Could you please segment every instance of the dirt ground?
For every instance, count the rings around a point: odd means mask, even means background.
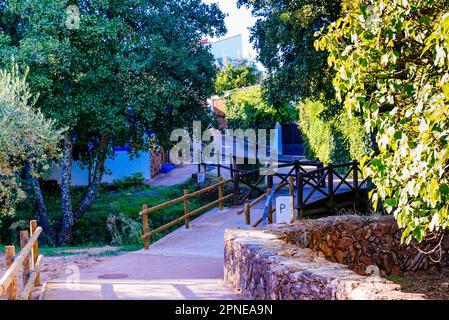
[[[81,270],[85,269],[100,263],[110,258],[110,254],[104,254],[116,251],[118,255],[119,253],[117,248],[106,246],[107,247],[85,248],[81,249],[65,250],[60,252],[54,251],[55,256],[45,256],[44,254],[43,266],[41,270],[41,283],[54,279],[73,274],[73,270],[75,270],[75,266]],[[0,251],[0,275],[3,275],[5,268],[5,253]],[[19,292],[23,289],[22,271],[17,274],[17,287]],[[33,299],[38,299],[41,288],[39,287],[33,291]],[[0,297],[0,300],[4,300],[6,297]]]
[[[402,286],[400,291],[410,293],[417,293],[424,294],[426,299],[437,300],[449,300],[449,268],[445,268],[441,270],[441,274],[435,274],[428,272],[416,272],[413,276],[395,277],[389,277],[388,279]]]
[[[75,266],[81,270],[94,266],[110,258],[111,254],[115,251],[120,255],[120,251],[116,248],[107,246],[105,247],[88,248],[57,251],[52,252],[57,256],[44,256],[44,264],[41,273],[41,283],[72,274]],[[435,274],[427,272],[419,272],[412,276],[394,277],[388,277],[389,280],[401,285],[403,292],[424,294],[426,299],[441,300],[449,300],[449,268],[444,268],[440,274]],[[0,252],[0,275],[5,269],[5,257],[4,252]],[[22,288],[22,274],[20,271],[17,276],[17,284],[19,292]],[[33,299],[38,299],[41,289],[40,287],[33,290]],[[0,300],[5,299],[3,296]]]

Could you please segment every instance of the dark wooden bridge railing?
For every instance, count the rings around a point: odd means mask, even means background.
[[[229,155],[229,159],[233,159],[228,166],[221,163],[223,157],[218,152],[216,158],[216,163],[198,163],[198,172],[201,172],[202,166],[206,172],[207,166],[216,167],[218,177],[222,176],[223,170],[228,170],[233,183],[233,205],[240,205],[246,202],[255,191],[257,197],[264,194],[266,189],[262,185],[266,180],[268,188],[273,188],[273,178],[277,176],[281,180],[280,184],[289,184],[288,180],[290,176],[296,177],[298,172],[306,173],[310,171],[310,167],[322,168],[323,164],[318,161],[309,161],[311,160],[288,162],[274,165],[270,164],[265,170],[274,170],[274,172],[269,173],[261,171],[261,169],[249,170],[241,170],[237,169],[237,164],[236,157],[232,155]],[[320,179],[319,173],[315,173],[309,178],[316,182]],[[288,173],[279,173],[277,169],[287,168],[292,167]],[[241,194],[241,186],[243,185],[249,188],[245,193]]]
[[[295,208],[298,212],[299,219],[302,219],[304,214],[306,207],[312,203],[312,196],[317,193],[321,193],[325,197],[321,199],[327,200],[327,210],[333,210],[336,208],[334,198],[338,194],[350,192],[354,194],[354,198],[353,202],[357,201],[358,195],[363,186],[368,183],[368,178],[366,178],[360,183],[359,174],[362,174],[358,161],[354,161],[349,163],[335,165],[331,164],[325,167],[320,168],[316,170],[305,173],[297,173],[296,178],[297,196]],[[312,188],[306,195],[305,193],[305,188],[308,186]],[[342,190],[344,186],[348,188],[346,190]],[[338,182],[335,186],[335,178]],[[352,174],[352,181],[349,180]],[[316,177],[319,177],[317,181]]]

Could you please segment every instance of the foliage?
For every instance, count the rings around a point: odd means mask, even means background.
[[[215,94],[222,95],[226,91],[228,91],[240,88],[251,86],[256,84],[258,80],[259,76],[259,72],[254,65],[250,65],[234,66],[233,64],[229,64],[218,72],[215,80]]]
[[[62,221],[54,232],[47,222],[43,224],[47,234],[60,244],[71,242],[71,230],[76,220],[85,213],[95,200],[105,169],[105,159],[113,154],[112,147],[130,144],[132,156],[149,149],[149,141],[145,138],[148,131],[153,130],[161,146],[168,147],[170,143],[170,134],[174,128],[191,128],[194,120],[213,121],[212,111],[204,107],[204,102],[212,94],[216,70],[210,48],[200,41],[205,35],[220,36],[225,32],[224,17],[217,4],[206,5],[200,0],[149,0],[120,0],[87,1],[59,0],[0,0],[0,65],[12,56],[22,65],[27,65],[30,69],[29,79],[31,91],[41,93],[37,104],[43,114],[54,119],[59,127],[68,127],[64,140],[62,163]],[[94,172],[92,181],[78,207],[73,207],[70,189],[72,159],[79,160]],[[80,13],[79,29],[66,28],[66,22],[72,18],[66,13],[67,5],[77,5]],[[39,214],[42,221],[49,220],[44,205],[39,201]],[[41,192],[35,186],[36,193]]]
[[[30,67],[29,79],[32,90],[41,94],[37,104],[44,114],[56,120],[60,126],[68,126],[74,135],[75,157],[87,162],[96,157],[101,134],[108,133],[114,146],[122,146],[131,141],[132,153],[148,147],[143,139],[146,130],[153,130],[162,144],[168,143],[172,128],[192,126],[191,122],[207,116],[203,103],[212,92],[215,69],[209,48],[200,42],[203,35],[224,33],[223,15],[217,5],[204,5],[201,0],[176,1],[110,0],[102,1],[32,0],[23,1],[2,0],[0,7],[0,61],[13,55],[19,63]],[[80,8],[80,30],[66,29],[66,7],[73,4]]]
[[[229,128],[236,129],[246,129],[250,128],[257,129],[273,129],[276,123],[276,122],[283,123],[288,121],[293,118],[293,107],[292,109],[288,103],[278,108],[268,104],[262,93],[262,88],[259,86],[254,86],[236,90],[228,97],[226,99],[226,118]]]
[[[61,139],[61,130],[56,130],[54,121],[46,119],[40,111],[34,107],[35,98],[31,94],[27,82],[26,75],[20,75],[17,65],[13,65],[10,71],[0,70],[0,207],[2,214],[11,213],[14,209],[16,202],[25,197],[22,185],[22,175],[25,165],[31,166],[33,176],[40,176],[48,167],[49,161],[59,156],[58,144]]]
[[[113,180],[113,186],[117,189],[127,189],[136,186],[143,186],[145,182],[145,178],[143,174],[139,172],[140,173],[135,173],[130,176],[125,177],[122,179],[117,179]]]
[[[331,80],[334,72],[328,68],[326,63],[327,53],[315,51],[313,46],[315,38],[313,34],[323,26],[335,20],[340,16],[340,0],[239,0],[238,4],[252,8],[253,15],[259,18],[252,30],[252,40],[259,54],[259,59],[268,71],[268,77],[264,85],[268,96],[269,103],[277,106],[281,106],[291,101],[297,101],[307,98],[315,99],[322,96],[326,104],[333,105],[335,101]]]
[[[317,159],[326,164],[332,162],[333,158],[332,156],[336,147],[333,134],[332,125],[319,117],[325,106],[319,101],[306,100],[298,104],[299,114],[299,123],[303,135],[305,154],[308,159]]]
[[[430,232],[448,228],[449,186],[447,166],[449,155],[449,122],[447,110],[449,105],[449,13],[447,2],[442,0],[411,1],[395,0],[376,1],[352,1],[345,5],[345,15],[323,31],[315,47],[329,52],[328,62],[337,72],[333,82],[339,100],[343,102],[348,113],[362,111],[368,131],[375,133],[379,151],[365,170],[372,178],[377,188],[373,195],[374,204],[383,199],[388,212],[394,213],[400,227],[404,228],[403,240],[409,243],[413,237],[420,241]]]
[[[113,245],[124,245],[137,244],[141,242],[140,238],[143,233],[143,228],[141,223],[126,216],[122,213],[110,215],[107,219],[107,228],[111,235],[112,240],[111,243]]]
[[[143,203],[147,203],[150,207],[173,199],[182,195],[185,188],[192,192],[198,189],[194,181],[190,180],[180,185],[164,187],[134,187],[118,191],[114,191],[107,187],[101,189],[97,200],[87,212],[75,222],[73,229],[73,245],[110,245],[113,239],[107,225],[108,218],[113,214],[121,214],[128,219],[132,220],[141,225],[142,221],[139,215]],[[35,202],[26,200],[17,205],[16,215],[0,216],[0,243],[5,244],[17,244],[17,233],[12,234],[10,227],[14,224],[13,228],[22,221],[28,221],[35,218],[34,214]],[[183,202],[176,204],[155,212],[150,216],[150,229],[157,228],[183,215],[184,211]],[[61,219],[61,198],[59,192],[44,190],[44,196],[48,206],[48,210],[51,221],[56,227]],[[209,195],[203,197],[193,198],[189,201],[190,210],[194,210],[218,198],[216,190]],[[72,188],[73,199],[75,206],[81,200],[86,188]],[[157,240],[166,234],[166,231],[156,236],[153,240]],[[172,231],[181,225],[177,225],[167,231]],[[226,189],[227,194],[232,190]],[[139,243],[143,246],[143,242]]]
[[[299,124],[304,137],[305,151],[307,158],[312,159],[319,159],[322,163],[327,163],[331,162],[336,164],[349,162],[356,159],[359,159],[370,152],[369,140],[359,117],[349,117],[345,112],[332,117],[323,116],[323,112],[327,110],[324,104],[320,101],[314,101],[307,99],[298,104],[299,116]]]

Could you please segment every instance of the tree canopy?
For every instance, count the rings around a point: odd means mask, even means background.
[[[244,64],[240,66],[234,66],[233,64],[229,64],[221,69],[217,74],[215,82],[215,94],[222,95],[226,91],[228,91],[236,89],[254,85],[257,83],[260,77],[260,73],[254,65]]]
[[[274,129],[276,122],[283,123],[290,121],[293,117],[294,111],[290,105],[286,104],[280,108],[275,108],[274,106],[267,103],[266,99],[264,99],[261,86],[254,86],[234,90],[226,99],[226,118],[229,128],[236,129]]]
[[[17,66],[13,65],[10,71],[0,70],[0,207],[3,214],[8,214],[12,213],[17,202],[25,197],[22,185],[23,184],[22,173],[26,165],[31,167],[30,173],[37,177],[47,169],[50,161],[60,156],[58,145],[62,137],[62,131],[55,128],[55,122],[44,117],[40,110],[33,108],[35,99],[30,92],[26,79],[26,75],[20,75]]]
[[[448,227],[449,191],[448,171],[449,147],[449,121],[447,112],[449,105],[449,9],[445,0],[410,1],[394,0],[376,1],[367,0],[345,2],[344,16],[322,31],[316,47],[329,53],[328,63],[337,71],[333,83],[338,98],[349,113],[363,112],[367,130],[375,133],[379,149],[365,169],[377,187],[373,195],[374,204],[383,199],[388,212],[393,213],[403,231],[403,240],[409,242],[413,237],[420,241],[430,232],[440,231]]]
[[[94,200],[105,169],[104,165],[106,157],[113,154],[111,146],[130,144],[133,155],[149,147],[144,134],[152,129],[161,145],[168,146],[171,131],[176,128],[190,128],[194,120],[211,120],[210,113],[203,103],[212,93],[216,70],[209,47],[200,42],[205,35],[222,35],[225,31],[223,14],[216,4],[206,5],[200,0],[106,0],[102,1],[34,0],[0,0],[0,62],[12,56],[21,64],[30,67],[29,79],[31,91],[41,93],[37,105],[45,115],[54,119],[59,127],[68,127],[64,141],[62,164],[62,194],[63,214],[59,242],[64,243],[70,241],[70,230],[76,218],[83,214]],[[70,189],[72,159],[78,159],[94,169],[90,188],[76,209],[72,208]],[[66,9],[70,4],[79,7],[79,28],[67,28],[66,22],[74,17],[66,14]]]
[[[334,92],[331,81],[334,72],[327,67],[327,53],[314,51],[314,33],[338,18],[340,14],[340,0],[330,0],[239,0],[238,5],[252,8],[253,15],[259,18],[252,30],[252,40],[259,54],[258,58],[268,71],[268,76],[265,82],[264,87],[270,104],[277,106],[290,102],[308,98],[319,99],[323,96],[323,100],[327,104],[331,104],[334,99]]]

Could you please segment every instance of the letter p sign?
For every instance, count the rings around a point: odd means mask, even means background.
[[[281,196],[276,198],[276,223],[290,223],[293,218],[293,197],[287,196]]]
[[[66,15],[66,26],[68,30],[78,30],[80,27],[80,13],[79,8],[75,5],[71,5],[67,7],[65,11]]]

